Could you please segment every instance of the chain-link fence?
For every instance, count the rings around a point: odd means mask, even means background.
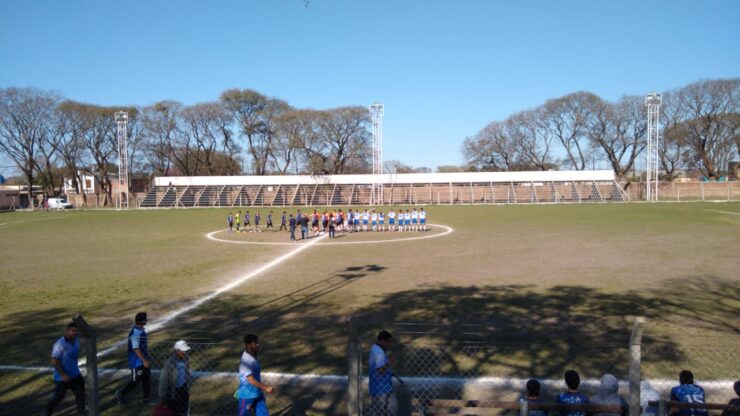
[[[692,373],[695,384],[703,388],[705,393],[705,399],[707,403],[726,403],[737,397],[733,389],[734,382],[740,379],[740,345],[736,342],[732,342],[730,338],[720,340],[714,339],[704,339],[702,344],[686,344],[678,346],[658,343],[647,343],[643,346],[642,365],[642,376],[661,397],[667,400],[671,398],[671,389],[679,385],[679,373],[685,369]]]

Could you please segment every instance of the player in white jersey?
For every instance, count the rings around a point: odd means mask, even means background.
[[[385,217],[384,212],[380,211],[378,215],[379,231],[385,231]]]
[[[419,213],[420,224],[423,231],[425,231],[427,230],[426,221],[426,213],[424,209],[422,207]]]
[[[411,231],[411,214],[409,210],[407,209],[404,215],[404,226],[406,231]]]
[[[414,208],[411,214],[412,226],[412,231],[417,231],[419,230],[418,225],[418,213],[416,209],[417,208]]]
[[[367,210],[365,210],[362,216],[363,224],[363,231],[368,231],[368,223],[370,216],[370,215]]]
[[[378,215],[375,210],[372,210],[371,217],[372,232],[373,231],[377,231],[377,225]]]
[[[395,219],[396,215],[394,211],[394,210],[391,209],[388,214],[389,222],[389,231],[395,231]]]

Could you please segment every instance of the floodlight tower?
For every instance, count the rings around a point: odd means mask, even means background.
[[[660,107],[662,103],[662,98],[660,93],[653,92],[646,95],[645,102],[647,109],[647,122],[646,183],[646,201],[651,202],[658,202],[658,197],[659,179],[658,175],[659,169],[659,148],[660,142],[659,121]]]
[[[373,147],[373,183],[371,195],[371,205],[382,204],[383,200],[383,195],[382,176],[383,172],[382,168],[383,162],[382,152],[383,142],[383,134],[382,125],[384,113],[384,105],[379,103],[375,103],[370,106],[372,125]]]
[[[117,209],[128,208],[129,206],[128,199],[128,192],[129,188],[128,183],[128,157],[127,134],[128,113],[126,112],[120,111],[115,113],[115,119],[117,126],[117,140],[119,160],[118,179],[118,186]]]

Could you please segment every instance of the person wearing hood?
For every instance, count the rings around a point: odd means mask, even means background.
[[[661,398],[660,394],[655,390],[647,380],[642,380],[640,384],[640,401],[642,411],[641,416],[657,416],[657,408],[653,406],[652,407],[647,404],[651,401],[659,401]]]
[[[619,386],[617,378],[613,375],[607,373],[602,376],[600,383],[599,392],[595,395],[591,397],[591,403],[599,405],[618,405],[622,409],[620,413],[596,413],[595,416],[626,416],[628,411],[628,406],[626,402],[619,394]]]

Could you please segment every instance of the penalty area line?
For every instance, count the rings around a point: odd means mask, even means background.
[[[325,236],[319,236],[306,243],[299,246],[295,249],[278,257],[266,264],[201,297],[194,300],[182,307],[165,315],[147,328],[147,332],[151,333],[161,329],[178,317],[195,309],[218,296],[239,286],[251,279],[273,268],[312,246],[321,240]],[[106,348],[98,353],[98,357],[103,357],[108,355],[127,343],[128,339],[124,339]]]
[[[725,214],[736,215],[740,215],[740,213],[738,212],[724,211],[720,210],[708,209],[704,209],[704,211],[720,213]]]

